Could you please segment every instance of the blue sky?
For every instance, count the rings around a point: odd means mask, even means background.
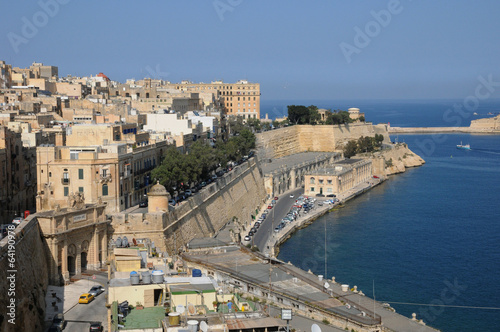
[[[4,13],[0,22],[0,58],[15,66],[26,67],[35,61],[58,66],[60,75],[70,74],[84,76],[103,72],[111,78],[122,82],[129,78],[140,79],[147,76],[155,76],[175,82],[185,79],[208,82],[218,78],[230,83],[242,78],[261,83],[262,99],[374,99],[464,98],[474,93],[479,77],[491,75],[494,82],[500,82],[500,19],[500,2],[492,0],[474,2],[462,0],[446,1],[426,0],[350,1],[314,0],[310,1],[282,0],[210,0],[86,1],[68,0],[12,1],[0,0],[0,10]],[[500,97],[500,85],[492,92],[492,97]],[[31,24],[37,31],[26,28]]]

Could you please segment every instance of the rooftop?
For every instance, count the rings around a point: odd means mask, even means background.
[[[282,157],[284,158],[271,159],[271,162],[265,162],[266,159],[262,160],[261,167],[264,173],[264,174],[268,174],[280,169],[280,168],[284,166],[289,167],[293,167],[301,164],[314,162],[317,159],[325,159],[340,154],[333,152],[304,152]]]

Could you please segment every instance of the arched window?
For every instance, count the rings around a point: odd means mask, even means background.
[[[310,184],[315,184],[315,179],[316,178],[312,177],[310,179]]]

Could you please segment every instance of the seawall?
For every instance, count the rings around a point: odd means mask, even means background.
[[[35,332],[44,330],[45,302],[45,296],[48,283],[48,274],[47,261],[38,221],[34,217],[30,217],[15,229],[15,234],[12,238],[6,237],[0,241],[0,311],[0,331],[4,332],[17,331],[31,331]],[[11,316],[6,314],[11,312],[15,314],[14,324],[9,323]],[[7,309],[10,302],[14,300],[15,308]],[[10,265],[13,261],[14,266]]]

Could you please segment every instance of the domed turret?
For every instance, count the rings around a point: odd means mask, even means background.
[[[154,185],[148,193],[148,213],[155,212],[164,212],[168,211],[168,202],[171,197],[166,188],[157,181],[157,184]]]

